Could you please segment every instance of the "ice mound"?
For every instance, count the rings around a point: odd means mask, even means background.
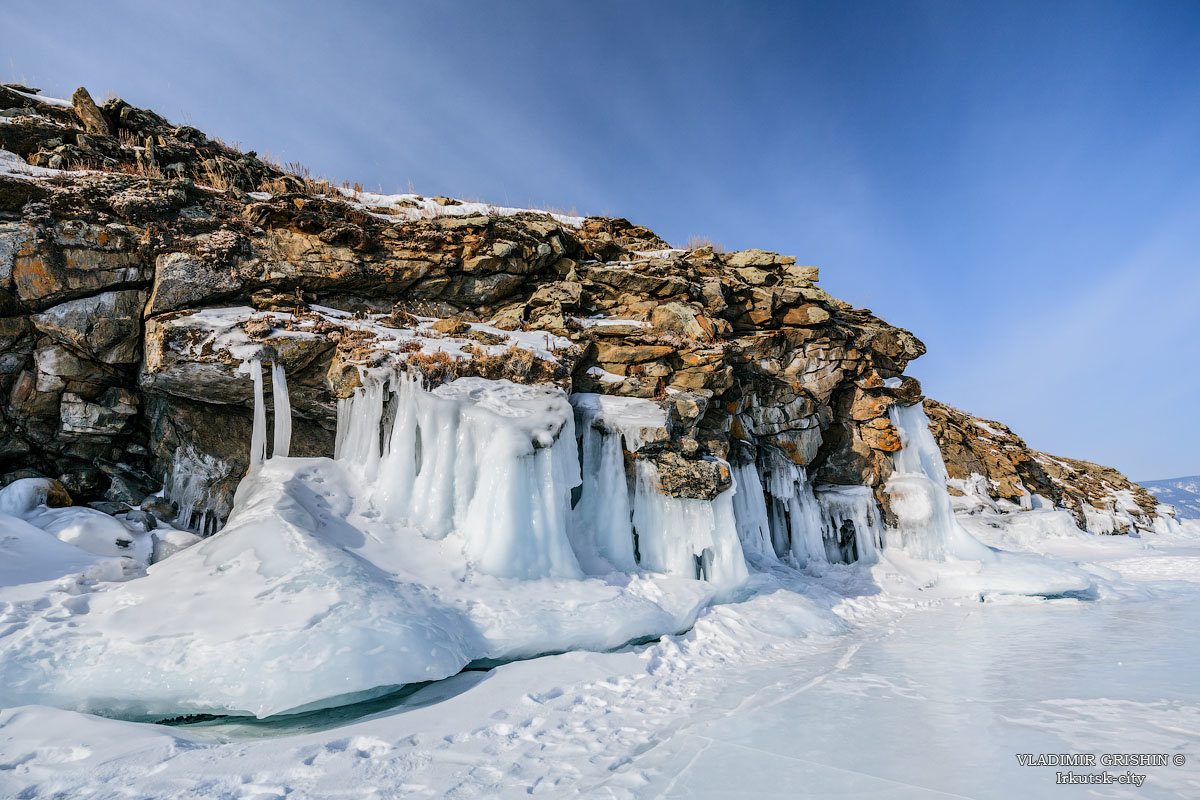
[[[75,574],[89,573],[115,580],[123,577],[122,560],[103,558],[61,541],[45,531],[17,517],[0,513],[0,607],[13,596],[11,592],[3,591],[11,587],[19,587],[53,580]],[[8,620],[6,616],[0,616],[0,624]]]
[[[430,393],[405,377],[391,387],[372,380],[341,410],[338,459],[273,457],[254,465],[237,489],[233,511],[223,531],[150,567],[145,577],[119,584],[101,584],[84,594],[56,593],[49,602],[8,607],[9,629],[0,639],[0,705],[35,703],[141,719],[209,712],[263,716],[363,699],[400,684],[445,678],[476,660],[498,661],[573,649],[603,649],[687,628],[724,585],[641,571],[584,578],[567,535],[571,490],[579,481],[571,410],[560,390],[467,379]],[[256,414],[254,444],[266,443],[265,416]]]
[[[143,531],[134,531],[113,517],[91,508],[74,506],[54,507],[47,505],[54,484],[50,480],[39,478],[19,479],[0,489],[0,515],[17,518],[49,534],[59,540],[88,553],[109,557],[126,557],[139,564],[149,563],[153,544],[151,537]]]

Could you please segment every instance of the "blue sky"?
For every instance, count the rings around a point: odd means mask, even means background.
[[[327,176],[390,191],[404,189],[629,217],[677,244],[702,234],[732,249],[762,246],[820,266],[824,288],[918,334],[930,350],[909,368],[932,397],[1008,424],[1039,449],[1116,466],[1138,480],[1200,473],[1200,125],[1200,4],[1188,2],[1106,2],[574,3],[64,3],[0,2],[2,70],[62,97],[83,84],[100,100],[109,93]]]

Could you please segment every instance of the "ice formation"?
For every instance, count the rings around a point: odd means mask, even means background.
[[[266,416],[261,362],[256,359],[248,362],[248,367],[253,383],[254,403],[251,444],[250,449],[250,464],[251,468],[261,465],[266,457]]]
[[[576,428],[580,443],[582,485],[579,499],[572,513],[571,524],[572,543],[583,567],[589,572],[595,574],[611,571],[630,572],[637,568],[635,556],[628,481],[625,468],[622,438],[619,432],[608,429],[597,408],[576,395],[571,399],[579,419]]]
[[[289,455],[292,430],[292,420],[289,394],[283,365],[278,362],[272,362],[272,385],[274,418],[272,455],[285,457]]]
[[[175,524],[206,535],[214,533],[220,528],[220,518],[214,507],[211,490],[212,484],[229,472],[225,464],[209,454],[199,453],[190,445],[179,445],[174,452],[171,469],[164,486],[164,494],[167,499],[175,503],[178,509]]]
[[[921,558],[940,560],[952,558],[980,561],[993,560],[993,552],[973,538],[956,519],[947,486],[948,476],[939,448],[929,429],[929,422],[921,403],[908,406],[893,405],[889,410],[889,417],[901,434],[902,448],[894,456],[894,471],[885,488],[891,498],[891,507],[897,521],[896,528],[887,534],[909,554]]]
[[[578,419],[584,468],[581,495],[572,515],[573,538],[585,562],[596,564],[600,559],[619,571],[631,571],[635,564],[644,569],[689,578],[700,578],[724,587],[734,587],[746,579],[748,572],[734,514],[734,491],[725,491],[712,500],[671,497],[662,492],[656,467],[646,458],[636,458],[632,492],[625,470],[623,450],[636,454],[649,441],[666,438],[667,418],[659,404],[643,399],[580,393],[570,397]]]
[[[656,468],[648,460],[638,460],[636,467],[633,519],[641,567],[655,571],[690,578],[703,578],[720,586],[733,587],[744,581],[748,574],[734,519],[731,492],[723,492],[711,501],[672,497],[661,492]]]
[[[370,493],[384,520],[414,527],[437,540],[456,530],[465,538],[465,554],[476,568],[495,576],[521,578],[583,576],[568,537],[571,490],[580,483],[570,406],[562,390],[467,377],[426,392],[413,374],[368,378],[368,384],[339,406],[339,418],[338,459],[358,470],[371,486]],[[385,404],[390,404],[390,426],[386,425]]]
[[[477,661],[500,661],[574,649],[604,649],[690,627],[703,608],[748,582],[747,552],[755,565],[779,558],[794,565],[878,559],[878,510],[868,488],[811,487],[803,470],[763,449],[758,462],[733,466],[735,487],[710,501],[666,496],[647,448],[666,436],[667,419],[655,402],[568,397],[559,388],[466,378],[427,391],[415,376],[384,369],[364,372],[357,393],[339,403],[336,459],[287,457],[289,414],[283,370],[274,365],[275,455],[266,459],[267,423],[260,362],[246,365],[255,389],[254,464],[239,485],[225,530],[150,566],[144,576],[121,583],[92,583],[85,595],[57,591],[44,603],[13,603],[15,589],[0,587],[10,626],[0,636],[0,705],[39,703],[137,718],[157,718],[201,712],[267,715],[340,704],[389,691],[400,684],[444,678]],[[901,523],[900,542],[909,552],[966,558],[979,544],[951,524],[945,479],[919,408],[896,415],[906,440],[892,488]],[[923,585],[955,591],[1066,592],[1090,587],[1088,577],[1043,561],[1017,559],[987,565],[926,561],[916,568]],[[28,484],[0,492],[0,512],[10,515],[0,549],[21,558],[58,548],[53,576],[90,568],[87,554],[45,534],[48,518],[95,514],[114,526],[122,524],[89,509],[49,509]],[[173,491],[197,514],[199,489],[173,479]],[[632,478],[626,474],[626,449],[634,454]],[[130,663],[139,665],[141,680],[129,681]]]
[[[829,563],[876,562],[882,540],[882,527],[876,502],[869,488],[844,486],[812,486],[805,470],[770,447],[760,447],[758,462],[744,462],[732,468],[739,493],[734,498],[734,510],[743,547],[747,553],[768,561],[782,560],[799,568]]]
[[[100,584],[82,602],[70,595],[14,610],[21,623],[0,638],[0,704],[44,703],[141,719],[209,711],[262,716],[365,699],[405,683],[443,678],[480,659],[505,660],[570,649],[608,649],[640,638],[685,630],[737,571],[725,539],[714,536],[710,560],[683,572],[692,579],[702,571],[722,585],[645,571],[584,578],[567,533],[572,490],[579,483],[572,410],[562,390],[467,378],[426,392],[412,376],[367,374],[362,388],[341,407],[337,459],[273,457],[252,468],[236,490],[235,507],[224,530],[150,567],[145,577],[122,584]],[[708,513],[733,531],[727,497]],[[667,514],[677,524],[693,522],[698,514]],[[138,664],[145,679],[129,682],[129,664]],[[56,661],[48,666],[40,654],[53,650]]]
[[[764,490],[756,466],[752,461],[730,465],[734,482],[733,511],[743,550],[748,558],[776,563],[777,557],[772,541]]]
[[[825,540],[826,527],[821,510],[805,471],[773,449],[761,448],[759,467],[768,502],[768,522],[775,551],[780,557],[788,556],[798,566],[844,560],[840,558],[830,558],[830,549]]]
[[[830,559],[845,562],[855,561],[870,564],[878,560],[879,548],[882,542],[883,529],[874,495],[868,486],[823,486],[816,494],[822,524],[823,538],[827,553],[833,551],[837,557]]]

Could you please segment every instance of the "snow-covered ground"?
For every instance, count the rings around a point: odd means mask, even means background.
[[[1053,767],[1020,767],[1016,753],[1164,753],[1188,757],[1187,765],[1132,769],[1148,776],[1142,788],[1110,786],[1092,796],[1193,797],[1200,793],[1200,680],[1194,667],[1200,648],[1200,540],[1159,536],[1153,541],[1077,534],[1047,548],[1103,578],[1099,600],[928,598],[889,565],[830,567],[821,578],[779,572],[780,587],[741,603],[709,607],[689,633],[608,653],[574,652],[465,672],[403,696],[352,709],[257,722],[224,720],[174,727],[117,721],[35,705],[0,713],[0,795],[16,797],[486,797],[510,796],[749,797],[1059,797]],[[131,663],[129,682],[148,679]]]

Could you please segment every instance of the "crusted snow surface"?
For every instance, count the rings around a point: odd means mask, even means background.
[[[135,530],[110,515],[88,507],[51,507],[47,505],[50,481],[40,478],[23,478],[0,489],[0,531],[6,526],[18,530],[22,539],[27,538],[24,526],[16,526],[13,520],[20,520],[83,552],[106,557],[127,558],[138,564],[147,564],[151,556],[152,540],[143,530]]]
[[[496,206],[488,203],[476,202],[461,202],[443,205],[432,199],[414,193],[386,194],[339,188],[343,200],[384,219],[399,220],[412,220],[442,217],[483,215],[490,216],[510,216],[520,214],[531,214],[548,217],[563,225],[575,228],[582,226],[585,217],[568,215],[538,209]]]
[[[309,307],[317,318],[353,330],[362,331],[374,335],[369,347],[401,363],[411,353],[431,354],[441,352],[457,359],[469,358],[479,354],[498,355],[513,346],[528,351],[545,360],[555,360],[558,352],[570,348],[573,344],[567,338],[541,331],[506,331],[484,323],[466,323],[472,333],[486,336],[498,343],[490,344],[463,336],[445,335],[432,329],[438,319],[433,317],[413,317],[416,321],[409,327],[397,328],[379,323],[387,315],[377,314],[356,315],[337,309],[315,305]],[[173,328],[195,332],[181,344],[183,353],[193,357],[214,351],[227,354],[230,361],[271,360],[270,348],[285,340],[316,340],[322,337],[314,330],[319,321],[308,315],[297,316],[284,311],[258,311],[248,306],[207,308],[170,318],[165,324]],[[253,338],[244,331],[245,323],[252,322],[270,322],[274,327],[265,338]]]

